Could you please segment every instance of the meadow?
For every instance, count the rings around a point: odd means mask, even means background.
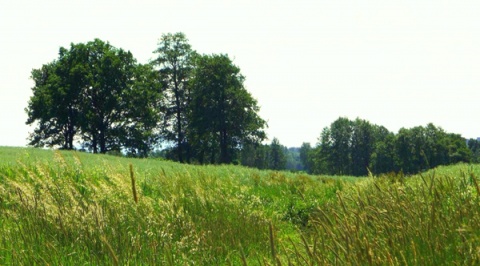
[[[20,148],[0,147],[0,265],[476,265],[480,264],[480,165],[459,165],[440,167],[421,174],[407,177],[393,174],[375,177],[356,178],[343,176],[313,176],[300,173],[264,171],[237,166],[193,166],[155,159],[135,159],[75,152]]]

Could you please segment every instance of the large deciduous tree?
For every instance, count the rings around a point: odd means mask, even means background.
[[[82,69],[76,66],[75,60],[65,48],[60,48],[59,58],[52,62],[44,65],[38,69],[33,69],[31,78],[34,80],[33,94],[28,103],[28,107],[25,110],[28,116],[27,123],[29,125],[36,124],[37,126],[30,135],[30,145],[41,147],[45,146],[52,147],[59,147],[63,149],[74,149],[73,141],[80,127],[80,122],[81,86],[77,85],[82,81],[81,75]]]
[[[118,140],[127,105],[126,91],[133,86],[134,76],[134,71],[136,62],[131,53],[114,47],[100,40],[96,40],[76,49],[72,49],[73,54],[83,57],[81,62],[84,66],[85,70],[85,78],[81,84],[83,96],[83,119],[81,123],[81,127],[83,139],[87,141],[87,145],[95,152],[105,153],[109,150],[120,150],[120,144]]]
[[[162,94],[159,89],[161,85],[158,79],[157,74],[150,64],[138,65],[135,70],[135,79],[132,87],[126,90],[124,94],[126,100],[124,108],[124,119],[121,124],[119,135],[119,139],[122,146],[129,156],[146,157],[158,143],[160,139],[160,135],[162,114],[159,110],[161,110],[162,102]]]
[[[71,44],[70,49],[60,48],[59,58],[51,63],[32,71],[32,77],[35,82],[33,89],[33,94],[26,109],[28,116],[27,124],[38,124],[31,136],[31,145],[42,146],[58,146],[68,149],[74,149],[73,139],[78,138],[81,144],[95,153],[99,152],[104,153],[110,150],[120,150],[124,148],[140,149],[145,152],[148,147],[134,147],[142,143],[150,145],[152,141],[144,141],[149,137],[156,124],[154,112],[150,108],[157,108],[156,103],[160,97],[157,86],[151,79],[152,69],[138,64],[131,53],[114,47],[108,43],[97,39],[88,43]],[[129,141],[133,134],[137,138],[135,142]],[[141,135],[139,130],[143,131]]]
[[[66,113],[57,111],[51,103],[56,96],[52,95],[56,92],[52,88],[52,83],[58,83],[56,72],[57,62],[52,62],[52,63],[44,65],[39,69],[33,69],[31,77],[35,83],[34,87],[33,94],[28,103],[28,107],[24,110],[27,112],[28,118],[26,124],[32,124],[37,121],[37,126],[30,135],[29,145],[38,146],[60,146],[65,149],[69,149],[69,141],[68,126],[60,115]]]
[[[177,33],[173,34],[169,33],[162,36],[158,45],[158,48],[153,52],[159,55],[152,63],[157,67],[160,78],[164,85],[164,118],[163,133],[166,140],[174,142],[176,147],[176,159],[182,163],[186,159],[188,162],[189,152],[184,151],[188,148],[186,139],[187,129],[187,110],[190,99],[190,90],[188,84],[191,74],[193,68],[192,63],[192,57],[195,53],[192,49],[186,37],[183,33]]]
[[[256,101],[244,87],[244,78],[240,73],[240,69],[234,65],[227,55],[205,55],[196,57],[192,81],[191,102],[189,106],[189,141],[195,149],[198,161],[202,163],[208,162],[213,163],[231,163],[235,157],[237,152],[244,144],[261,142],[265,137],[263,129],[266,125],[265,121],[258,116],[259,108]]]

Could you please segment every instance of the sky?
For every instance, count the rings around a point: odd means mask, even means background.
[[[267,134],[270,142],[275,136],[284,146],[297,147],[306,142],[316,145],[322,129],[340,117],[361,118],[385,127],[395,133],[402,127],[409,128],[432,123],[448,132],[460,134],[467,138],[480,137],[480,11],[480,1],[412,0],[393,1],[377,0],[345,0],[341,1],[321,0],[205,0],[201,1],[85,0],[81,1],[49,0],[37,1],[0,1],[0,146],[25,146],[31,127],[24,125],[27,118],[24,110],[32,93],[33,82],[30,78],[31,70],[57,59],[60,46],[68,48],[71,43],[86,43],[98,37],[116,47],[131,51],[139,63],[146,63],[154,57],[153,53],[162,34],[180,32],[185,33],[193,49],[200,53],[210,54],[217,53],[228,54],[246,78],[245,85],[260,106],[260,116],[268,122]]]

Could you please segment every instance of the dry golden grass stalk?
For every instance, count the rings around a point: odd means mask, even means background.
[[[135,179],[133,170],[133,166],[130,162],[129,169],[130,167],[130,175],[131,179],[132,187],[133,196],[135,203],[138,203],[137,190],[136,192]]]
[[[106,238],[104,236],[100,236],[101,241],[106,245],[109,252],[113,260],[113,264],[116,266],[118,265],[118,259],[113,250],[111,246],[108,242]]]

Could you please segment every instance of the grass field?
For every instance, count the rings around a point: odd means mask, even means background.
[[[0,147],[0,265],[353,265],[480,265],[480,165],[461,165],[442,167],[413,177],[391,176],[362,178],[313,176],[285,172],[263,171],[235,166],[193,166],[151,159],[133,159],[73,152],[18,148]]]

